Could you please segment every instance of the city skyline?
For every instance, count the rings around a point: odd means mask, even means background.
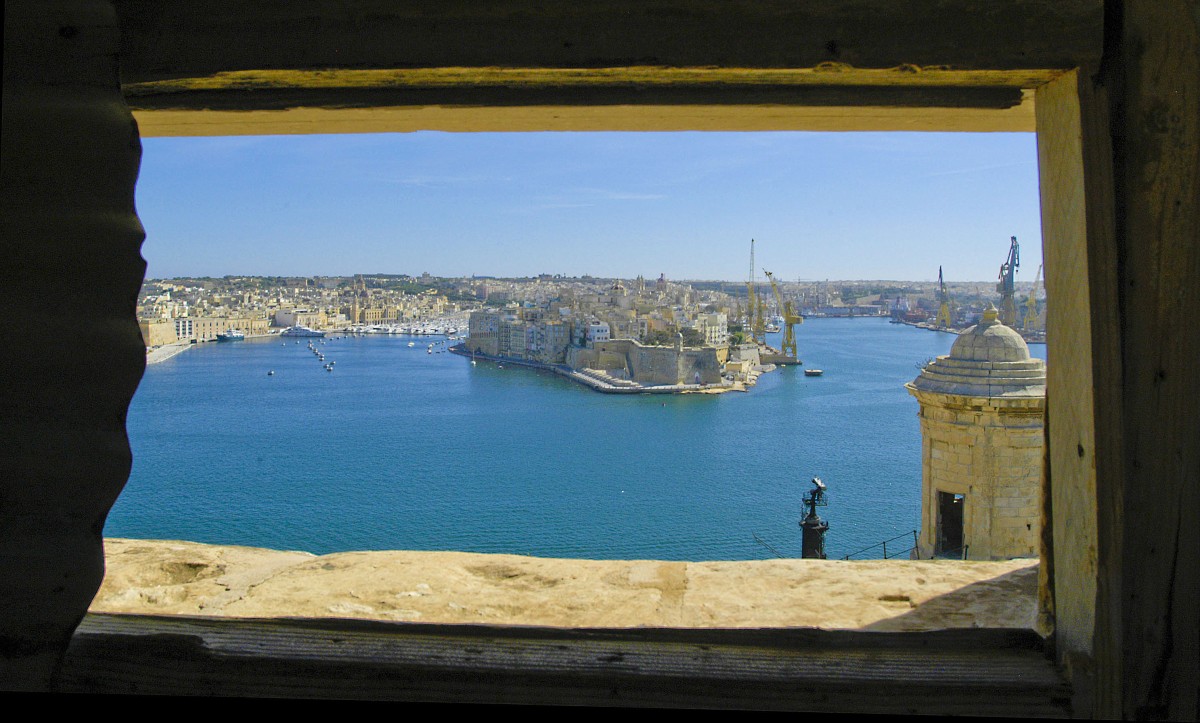
[[[240,275],[277,276],[342,276],[360,273],[459,276],[527,277],[542,274],[629,278],[662,274],[678,279],[740,281],[749,276],[749,239],[756,239],[757,277],[765,266],[783,280],[863,279],[935,281],[942,265],[948,281],[994,281],[1013,235],[1021,244],[1020,282],[1031,282],[1042,256],[1034,134],[834,133],[520,133],[458,134],[426,132],[377,135],[146,139],[136,202],[148,235],[143,249],[149,278]]]

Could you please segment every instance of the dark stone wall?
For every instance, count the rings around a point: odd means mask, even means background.
[[[133,194],[140,156],[138,131],[120,93],[116,57],[119,31],[111,4],[87,0],[49,4],[35,1],[5,3],[0,224],[3,241],[3,264],[0,268],[0,337],[7,349],[0,384],[2,391],[3,484],[0,488],[0,679],[6,689],[46,689],[58,658],[98,588],[103,572],[102,532],[106,514],[127,479],[131,457],[125,430],[126,410],[145,366],[144,348],[135,318],[135,304],[145,267],[139,251],[144,235],[134,211]]]

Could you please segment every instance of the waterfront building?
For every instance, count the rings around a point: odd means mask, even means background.
[[[499,345],[500,311],[493,309],[484,309],[471,312],[468,318],[468,329],[469,345],[472,351],[494,356],[499,354]]]
[[[274,317],[274,325],[280,327],[305,326],[316,329],[325,327],[327,323],[327,315],[324,311],[296,308],[276,310]]]
[[[610,339],[610,326],[605,322],[597,320],[593,320],[588,323],[586,330],[586,339],[589,346],[599,342],[604,342]]]
[[[177,341],[176,329],[174,320],[140,320],[139,325],[145,345],[149,348],[171,343]]]
[[[189,340],[201,342],[215,340],[217,335],[234,328],[251,335],[266,334],[269,327],[269,319],[262,317],[228,315],[230,316],[208,316],[184,317],[164,322],[146,321],[140,322],[143,338],[147,346],[158,346],[165,343]]]
[[[570,343],[570,327],[562,322],[548,320],[529,325],[527,332],[527,357],[541,363],[561,363],[564,357],[566,349]]]
[[[194,327],[195,323],[192,318],[175,318],[174,323],[176,338],[178,340],[189,339],[194,338],[195,334]]]
[[[981,560],[1038,556],[1040,531],[1040,496],[1043,458],[1046,370],[1044,361],[1031,358],[1026,343],[1017,332],[999,322],[996,307],[989,305],[979,323],[960,334],[948,354],[930,362],[906,388],[920,403],[919,417],[922,435],[922,513],[918,552],[922,559],[940,556]]]
[[[516,358],[524,358],[526,350],[526,331],[529,323],[516,318],[510,317],[501,319],[498,337],[498,354],[503,357]]]
[[[723,313],[710,313],[697,316],[696,327],[699,332],[704,335],[706,345],[716,347],[725,347],[728,343],[728,316]]]

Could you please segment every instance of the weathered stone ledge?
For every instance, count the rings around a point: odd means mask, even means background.
[[[249,618],[266,617],[350,618],[435,623],[477,623],[581,627],[810,627],[896,631],[973,627],[1035,628],[1038,561],[969,562],[940,560],[817,561],[788,559],[729,562],[616,561],[554,559],[455,552],[379,551],[323,555],[175,541],[109,539],[105,541],[107,574],[90,612],[194,615]]]

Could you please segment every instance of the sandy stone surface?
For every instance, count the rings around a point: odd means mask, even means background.
[[[328,617],[440,623],[473,623],[591,627],[810,627],[881,630],[917,630],[956,627],[1035,627],[1037,560],[993,562],[776,560],[733,562],[593,561],[450,552],[380,551],[323,555],[173,541],[106,539],[106,578],[90,609],[94,612],[173,614],[234,617]]]

